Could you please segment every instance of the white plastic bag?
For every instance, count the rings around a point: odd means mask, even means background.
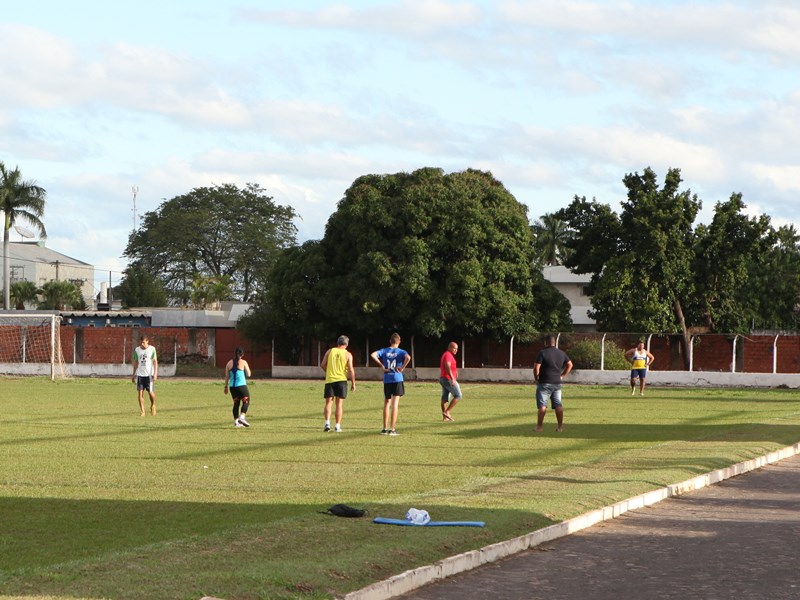
[[[405,519],[416,525],[425,525],[430,521],[430,517],[427,511],[414,508],[410,508],[406,514]]]

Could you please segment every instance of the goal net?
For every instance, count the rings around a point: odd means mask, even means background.
[[[0,374],[19,375],[45,375],[54,380],[68,378],[62,351],[60,331],[61,316],[53,314],[38,315],[28,314],[0,314]]]

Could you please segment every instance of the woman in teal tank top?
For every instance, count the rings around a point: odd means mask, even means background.
[[[234,358],[227,362],[225,373],[225,385],[224,392],[227,396],[229,389],[233,400],[233,409],[234,427],[249,427],[250,425],[246,418],[250,400],[250,396],[247,384],[247,377],[251,377],[251,372],[248,362],[243,358],[244,350],[238,346],[235,350]]]

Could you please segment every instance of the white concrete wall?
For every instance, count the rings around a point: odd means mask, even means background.
[[[134,368],[129,364],[81,364],[65,363],[64,370],[68,376],[77,377],[125,377],[130,378]],[[49,363],[0,363],[0,375],[36,375],[49,377],[51,373]],[[174,377],[176,373],[176,365],[159,365],[158,373],[159,377]]]
[[[653,371],[648,374],[647,383],[654,386],[687,387],[776,387],[800,388],[800,374],[740,373],[671,371]],[[468,368],[459,370],[459,381],[464,382],[480,381],[514,383],[533,383],[533,369],[494,369]],[[565,384],[608,385],[629,385],[629,371],[574,370],[565,380]],[[274,379],[324,379],[324,373],[318,366],[304,367],[274,366],[272,373]],[[439,368],[418,368],[405,370],[405,380],[410,381],[438,381]],[[376,367],[356,367],[356,380],[370,380],[381,381],[382,371]]]

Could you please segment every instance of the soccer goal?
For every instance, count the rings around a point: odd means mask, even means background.
[[[49,375],[51,379],[66,379],[69,375],[65,367],[61,343],[60,328],[61,316],[53,314],[36,315],[29,314],[0,314],[0,373],[14,375]]]

